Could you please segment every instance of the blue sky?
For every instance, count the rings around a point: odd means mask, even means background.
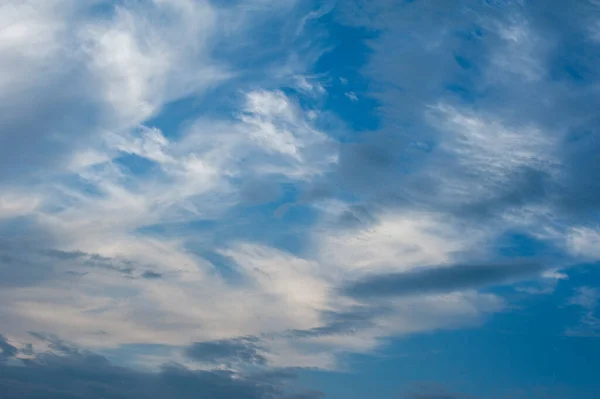
[[[600,180],[600,119],[600,3],[596,0],[564,1],[518,0],[321,0],[6,0],[0,4],[0,398],[117,398],[346,399],[381,398],[416,399],[598,399],[600,383],[594,372],[600,367]]]

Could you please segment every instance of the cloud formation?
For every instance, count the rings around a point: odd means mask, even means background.
[[[0,314],[5,326],[0,341],[4,388],[14,396],[82,397],[121,396],[148,398],[178,395],[185,398],[202,389],[215,397],[266,398],[302,398],[304,394],[285,392],[281,378],[265,377],[266,373],[289,368],[344,369],[348,354],[375,354],[391,337],[478,325],[510,304],[497,292],[483,288],[525,280],[539,280],[545,294],[569,276],[559,268],[600,260],[598,130],[598,3],[592,0],[547,6],[523,1],[346,1],[342,2],[165,0],[132,1],[8,0],[0,5]],[[581,323],[596,335],[596,292],[582,288],[569,303],[585,310]],[[530,242],[507,256],[503,242],[511,236],[527,237]],[[550,266],[540,262],[542,251],[532,241],[554,256]],[[520,294],[533,294],[535,290],[518,288]],[[27,375],[37,383],[24,385]]]
[[[600,291],[595,288],[584,286],[578,288],[573,296],[568,300],[568,305],[580,307],[581,311],[580,319],[578,325],[570,327],[566,330],[566,334],[570,336],[579,336],[596,337],[600,335],[600,318],[597,313],[600,300]]]
[[[472,265],[452,265],[440,267],[424,268],[404,273],[391,274],[368,277],[349,286],[344,289],[345,293],[352,296],[369,298],[370,297],[405,296],[432,293],[442,293],[483,287],[488,285],[508,283],[516,279],[530,277],[540,273],[544,268],[540,263],[526,263],[514,261],[508,264]]]
[[[108,397],[122,397],[148,399],[170,396],[181,398],[194,398],[206,396],[213,398],[257,399],[294,398],[296,394],[284,392],[283,382],[294,376],[287,373],[281,373],[242,375],[226,371],[194,371],[177,364],[166,364],[157,372],[143,372],[113,365],[105,358],[94,353],[72,350],[67,353],[41,353],[17,366],[0,363],[0,388],[5,398],[74,398],[97,399]],[[4,350],[4,357],[14,358],[14,351],[7,354],[6,347],[15,349],[4,341],[0,341]],[[303,392],[305,398],[319,398],[321,393]]]
[[[260,354],[256,339],[246,338],[238,338],[238,339],[215,341],[194,343],[193,345],[186,349],[186,355],[192,359],[201,362],[220,364],[227,364],[238,363],[250,365],[255,364],[261,365],[266,363],[265,357]]]

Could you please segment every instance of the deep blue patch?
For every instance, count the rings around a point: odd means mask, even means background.
[[[432,382],[450,391],[477,397],[523,397],[542,398],[546,396],[518,396],[518,389],[534,393],[541,387],[552,393],[564,388],[569,394],[558,398],[596,399],[600,388],[597,371],[600,367],[600,340],[596,338],[565,336],[565,329],[579,322],[582,309],[566,305],[576,288],[583,285],[598,286],[600,282],[598,268],[583,268],[570,273],[570,280],[559,282],[555,292],[548,295],[522,295],[512,301],[513,309],[493,315],[483,326],[476,326],[472,329],[451,330],[417,334],[407,337],[394,339],[376,355],[370,357],[352,356],[348,360],[350,369],[359,369],[361,373],[324,373],[305,371],[300,372],[302,382],[326,391],[331,399],[358,399],[371,396],[375,390],[380,397],[392,397],[400,391],[424,382]]]
[[[460,67],[466,70],[472,69],[474,65],[472,61],[471,61],[466,57],[455,53],[454,58],[455,60]]]
[[[579,34],[571,34],[563,37],[556,47],[551,57],[549,64],[550,77],[552,80],[565,81],[575,84],[590,84],[598,81],[598,75],[597,66],[600,62],[600,46],[590,41],[589,37]]]
[[[522,233],[511,233],[509,232],[498,239],[497,247],[499,255],[510,258],[513,257],[532,257],[539,256],[548,252],[552,248],[549,244],[533,237]]]
[[[477,95],[472,88],[466,85],[456,84],[448,84],[443,87],[449,92],[449,93],[460,98],[463,102],[468,103],[473,103],[477,99]]]
[[[379,120],[377,115],[378,101],[368,95],[371,88],[368,81],[362,74],[362,69],[367,63],[372,52],[367,42],[378,37],[378,32],[373,30],[360,27],[351,27],[342,25],[335,21],[333,16],[329,15],[323,18],[328,27],[329,36],[328,41],[332,49],[321,57],[315,67],[315,73],[328,75],[331,80],[326,87],[329,94],[323,107],[336,113],[356,131],[375,129],[379,127]],[[354,92],[360,100],[354,103],[346,97],[345,92]],[[341,79],[345,79],[347,84],[342,83]]]
[[[476,24],[472,24],[467,27],[456,31],[455,34],[458,38],[467,42],[471,42],[478,41],[484,37],[484,29],[480,26]]]
[[[162,132],[165,137],[169,138],[176,137],[180,129],[187,123],[197,118],[203,110],[201,101],[196,97],[188,97],[165,105],[161,111],[155,116],[145,122],[146,126],[158,128]]]
[[[202,249],[202,250],[197,251],[198,255],[205,259],[214,265],[216,270],[222,278],[230,284],[236,284],[242,282],[241,277],[237,270],[237,266],[233,260],[216,252],[212,250],[206,250]]]

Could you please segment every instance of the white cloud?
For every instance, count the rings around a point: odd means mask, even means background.
[[[497,195],[525,169],[538,171],[556,176],[559,164],[557,158],[556,139],[549,133],[533,125],[512,126],[504,121],[482,113],[461,109],[445,104],[440,104],[430,107],[427,114],[429,121],[441,131],[439,147],[449,154],[450,158],[442,158],[446,165],[444,168],[435,162],[430,173],[438,176],[440,185],[444,191],[444,196],[456,201],[463,202],[486,199],[491,200],[490,195]]]
[[[247,283],[241,286],[230,285],[219,277],[213,265],[189,252],[190,237],[157,238],[140,233],[138,229],[155,224],[182,223],[206,219],[218,219],[237,203],[244,181],[267,175],[284,182],[308,180],[324,172],[336,162],[335,146],[327,136],[313,127],[304,111],[282,92],[255,91],[243,95],[240,112],[235,120],[198,120],[178,139],[168,139],[158,129],[142,126],[124,133],[106,132],[102,146],[76,154],[72,163],[73,176],[53,182],[36,204],[26,208],[22,200],[6,201],[5,209],[26,214],[39,206],[41,210],[33,215],[38,226],[51,235],[55,249],[93,254],[129,265],[136,270],[131,276],[139,279],[142,270],[149,270],[164,277],[151,281],[131,280],[111,268],[95,268],[83,261],[62,263],[55,259],[36,259],[60,278],[48,280],[38,287],[10,288],[4,291],[2,313],[13,322],[7,334],[16,336],[30,329],[49,330],[64,338],[89,347],[112,347],[127,343],[158,343],[183,346],[194,340],[220,339],[279,332],[289,329],[309,329],[321,326],[321,313],[329,307],[329,283],[319,277],[317,264],[264,246],[245,244],[223,248],[223,254],[236,261]],[[132,154],[150,161],[157,167],[142,176],[133,174],[116,160],[122,154]],[[78,275],[65,277],[69,271],[76,271]],[[86,184],[73,184],[73,177]],[[106,335],[98,341],[99,330]]]
[[[568,303],[571,305],[576,305],[588,310],[594,309],[600,299],[600,292],[596,289],[588,287],[580,287],[577,291],[576,295],[569,299]]]
[[[76,248],[80,240],[80,230],[85,229],[89,241],[97,240],[101,237],[129,234],[137,228],[157,223],[180,222],[187,220],[215,218],[238,202],[243,181],[269,175],[282,182],[300,180],[309,180],[327,171],[336,161],[335,145],[327,136],[313,127],[306,114],[283,93],[260,91],[246,93],[238,121],[200,120],[192,126],[180,140],[169,140],[158,129],[141,126],[125,133],[106,132],[103,150],[93,149],[77,154],[74,161],[78,178],[95,188],[91,194],[86,187],[57,184],[52,196],[46,198],[46,205],[58,206],[60,211],[39,214],[39,221],[60,236],[62,241],[71,243],[69,249]],[[123,153],[136,155],[154,162],[159,167],[148,175],[136,176],[111,160]],[[66,201],[72,205],[64,210],[58,205]],[[94,253],[97,249],[86,247],[80,249]]]
[[[407,271],[416,267],[447,264],[453,262],[458,254],[469,249],[475,248],[486,235],[481,231],[469,230],[456,224],[452,219],[440,214],[412,212],[388,213],[379,215],[380,220],[372,225],[368,224],[355,228],[331,229],[319,234],[314,238],[318,256],[325,264],[331,265],[327,272],[336,273],[345,278],[355,278],[370,273],[379,273]],[[465,230],[459,235],[461,229]]]
[[[67,56],[68,49],[61,45],[68,39],[67,25],[65,19],[71,16],[76,10],[75,3],[71,1],[60,0],[40,1],[23,1],[9,0],[0,4],[0,59],[0,68],[2,72],[0,79],[0,98],[3,104],[9,98],[20,91],[32,89],[38,84],[41,79],[37,73],[45,72],[45,77],[58,72],[58,65],[53,65],[56,56]]]
[[[358,101],[358,97],[354,92],[350,91],[343,94],[351,101],[354,102]]]
[[[318,114],[303,109],[290,97],[277,90],[246,90],[235,118],[207,116],[196,121],[173,137],[142,123],[168,102],[188,96],[197,96],[236,74],[212,56],[216,45],[235,60],[248,50],[239,44],[273,15],[285,18],[294,2],[279,2],[276,6],[261,0],[221,9],[206,1],[156,0],[146,3],[103,4],[106,10],[91,10],[95,2],[27,0],[0,4],[0,89],[0,108],[17,110],[10,118],[36,111],[29,104],[28,95],[52,106],[56,99],[38,96],[61,77],[70,81],[69,101],[84,107],[72,112],[78,125],[32,126],[30,144],[58,136],[67,165],[26,190],[4,190],[0,202],[0,217],[28,216],[46,239],[31,247],[33,252],[51,248],[67,252],[64,259],[40,254],[15,258],[33,275],[17,276],[28,284],[9,286],[2,290],[1,316],[10,322],[6,334],[27,342],[26,330],[48,331],[87,347],[113,347],[126,343],[158,343],[186,345],[193,341],[277,332],[286,329],[308,329],[320,325],[320,311],[327,305],[324,285],[320,296],[305,287],[324,282],[302,268],[312,262],[269,248],[247,244],[223,248],[223,252],[240,262],[240,271],[252,284],[233,286],[219,277],[214,265],[189,252],[190,238],[185,234],[176,238],[156,237],[139,231],[148,226],[220,218],[240,201],[240,190],[246,180],[270,176],[277,182],[309,181],[327,171],[337,160],[336,144],[314,126]],[[272,85],[307,75],[292,48]],[[149,160],[153,168],[147,174],[135,175],[119,159],[125,154]],[[302,78],[300,86],[320,96],[325,91],[316,79]],[[164,277],[149,281],[139,279],[145,269]],[[273,261],[289,262],[289,271],[278,274]],[[46,148],[42,145],[31,150],[37,156]],[[282,289],[282,283],[288,284],[289,292]],[[268,284],[271,277],[280,284]]]
[[[594,288],[584,286],[579,288],[574,296],[569,299],[568,304],[569,305],[577,306],[583,309],[579,324],[566,330],[567,335],[581,336],[598,337],[600,334],[600,319],[596,314],[600,297],[600,291]]]
[[[196,93],[217,83],[228,76],[228,72],[211,59],[209,45],[216,26],[217,11],[206,1],[179,0],[168,2],[160,0],[155,0],[148,4],[141,5],[115,6],[115,16],[108,21],[102,20],[94,21],[84,27],[80,33],[83,49],[89,60],[89,68],[101,83],[101,95],[119,117],[129,124],[139,123],[157,111],[162,104],[184,96]]]
[[[11,322],[6,335],[23,342],[22,332],[27,329],[49,330],[70,341],[96,349],[111,348],[127,343],[159,343],[169,345],[185,345],[190,342],[253,335],[264,337],[263,350],[271,365],[281,367],[315,367],[330,369],[342,367],[340,356],[349,352],[372,353],[382,346],[386,337],[481,323],[486,314],[503,309],[503,301],[493,295],[468,292],[389,300],[382,315],[378,304],[362,304],[340,296],[338,290],[345,282],[368,274],[407,270],[424,265],[450,262],[456,252],[478,244],[474,236],[460,236],[451,222],[431,215],[386,215],[374,226],[329,230],[315,236],[316,249],[309,249],[306,256],[298,256],[258,243],[240,242],[223,247],[220,253],[236,264],[240,279],[237,283],[222,279],[211,264],[187,252],[181,242],[150,239],[134,235],[100,236],[85,229],[88,237],[73,241],[73,248],[98,253],[110,259],[128,260],[135,269],[148,268],[164,276],[156,280],[127,279],[113,270],[92,267],[84,263],[56,264],[59,271],[75,270],[89,273],[84,276],[47,280],[42,286],[2,290],[2,317]],[[372,318],[349,330],[311,336],[294,336],[290,331],[307,331],[328,326],[326,315],[331,312],[342,315],[353,310],[357,305],[372,313]],[[131,277],[139,277],[140,271],[136,270]]]
[[[309,76],[296,76],[296,85],[299,90],[305,93],[314,97],[324,96],[327,92],[321,83],[318,82],[318,78],[314,78]]]
[[[0,219],[5,218],[9,218],[27,215],[35,211],[40,202],[40,199],[34,195],[22,193],[4,193],[0,195]]]
[[[585,227],[573,227],[567,232],[566,237],[567,248],[573,255],[592,260],[596,260],[600,259],[600,234],[597,230]]]
[[[288,81],[305,73],[305,63],[295,63],[294,69],[290,68],[295,48],[289,45],[281,55],[285,66],[278,69],[255,57],[241,43],[270,19],[291,17],[293,1],[279,2],[276,7],[260,1],[218,7],[207,1],[183,0],[115,3],[101,1],[41,0],[11,1],[0,4],[0,96],[1,122],[5,127],[0,134],[7,137],[2,143],[13,150],[1,149],[0,159],[11,164],[11,170],[5,174],[15,176],[48,173],[48,169],[69,169],[90,161],[89,156],[99,144],[99,137],[106,131],[123,134],[159,112],[165,104],[187,97],[201,98],[206,91],[223,85],[242,74],[257,74],[243,66],[243,59],[252,56],[277,87],[279,82]],[[80,154],[78,159],[72,160],[72,153]],[[236,24],[228,23],[234,15]],[[222,54],[230,56],[225,61]],[[13,156],[18,151],[22,157]]]

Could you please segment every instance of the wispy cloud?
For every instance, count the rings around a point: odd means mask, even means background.
[[[566,335],[577,336],[583,336],[594,337],[600,335],[600,317],[598,317],[597,312],[600,299],[600,291],[594,288],[585,286],[577,289],[576,294],[569,299],[568,305],[576,306],[582,309],[579,325],[571,327],[566,330]]]

